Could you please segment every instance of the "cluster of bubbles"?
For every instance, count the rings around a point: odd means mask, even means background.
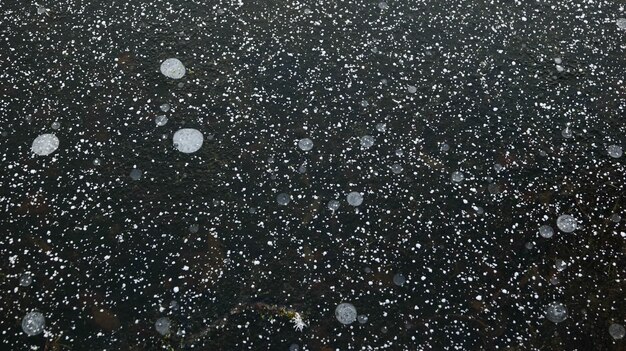
[[[577,225],[577,221],[573,216],[566,214],[562,214],[564,215],[560,215],[557,219],[557,227],[562,231],[566,233],[570,233],[574,232],[577,228],[578,224]]]
[[[515,339],[521,349],[532,349],[529,328],[557,323],[567,331],[562,336],[578,342],[588,326],[604,331],[602,343],[616,345],[624,338],[623,303],[611,293],[623,287],[623,207],[620,203],[624,188],[622,100],[619,94],[621,48],[626,18],[610,19],[611,26],[583,26],[572,32],[563,15],[581,8],[558,2],[544,8],[557,20],[528,19],[523,5],[510,12],[494,6],[484,10],[485,20],[434,2],[427,21],[416,4],[345,2],[345,13],[333,6],[306,7],[298,3],[284,3],[278,12],[268,4],[238,2],[212,7],[184,1],[155,10],[163,4],[128,4],[136,12],[109,8],[110,14],[86,19],[77,5],[63,1],[51,9],[36,4],[35,16],[21,14],[19,8],[5,10],[9,24],[0,37],[18,48],[4,53],[17,69],[1,72],[4,97],[0,112],[21,119],[0,121],[4,168],[0,224],[14,231],[0,241],[0,249],[12,278],[0,297],[15,308],[0,307],[7,317],[0,322],[13,350],[23,343],[24,334],[52,340],[59,335],[75,343],[80,335],[109,349],[122,345],[136,329],[141,343],[179,341],[181,346],[199,349],[220,345],[222,335],[232,336],[233,349],[253,349],[259,342],[291,351],[314,349],[469,349],[482,335],[475,325],[498,325],[511,318],[497,349]],[[601,23],[615,4],[601,0],[595,9],[583,4],[587,23]],[[561,46],[526,33],[555,26],[562,30]],[[596,317],[573,321],[580,311],[577,304],[552,301],[558,293],[583,303]],[[301,338],[246,328],[267,328],[282,334],[286,323],[314,330]],[[64,53],[47,57],[32,48],[44,38]],[[599,86],[608,92],[591,108],[580,102]],[[135,303],[131,318],[116,316],[121,300]],[[64,37],[58,28],[79,28],[70,43],[51,41]],[[585,284],[604,293],[604,298],[586,302]],[[83,323],[84,314],[92,312],[97,333]],[[485,34],[467,41],[467,24]],[[611,267],[600,281],[591,267]],[[593,38],[608,35],[603,48]],[[517,304],[508,316],[507,301]]]
[[[562,322],[566,320],[568,316],[568,311],[564,304],[557,302],[553,302],[547,306],[546,311],[546,318],[554,323],[558,323]]]

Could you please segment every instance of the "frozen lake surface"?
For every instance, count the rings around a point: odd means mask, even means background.
[[[492,0],[394,1],[104,1],[64,0],[33,3],[8,0],[0,4],[0,350],[625,350],[626,316],[626,156],[626,13],[623,1]]]

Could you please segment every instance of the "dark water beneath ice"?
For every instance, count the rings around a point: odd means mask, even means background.
[[[608,145],[625,146],[624,31],[616,24],[625,15],[622,2],[484,1],[313,2],[63,1],[33,5],[10,0],[0,3],[0,218],[0,345],[9,350],[305,350],[624,350],[625,342],[610,335],[609,325],[626,323],[624,221],[614,221],[624,214],[624,157],[609,157]],[[183,154],[172,145],[172,134],[183,127],[201,131],[205,140],[198,152]],[[31,142],[44,132],[57,135],[60,147],[48,157],[31,153]],[[45,315],[45,332],[30,337],[21,329],[22,318],[33,310]],[[343,325],[335,318],[335,307],[350,302],[367,321]],[[178,57],[187,69],[183,79],[168,79],[159,70],[162,60]],[[546,306],[556,301],[567,307],[567,319],[557,324],[545,319]],[[558,230],[555,219],[564,213],[576,217],[578,228],[571,234]],[[160,335],[154,323],[164,316],[170,320],[169,335]],[[364,202],[355,208],[346,201],[349,192],[361,192]],[[555,229],[553,238],[541,238],[537,229],[546,223]],[[312,150],[299,150],[299,139],[311,138]],[[291,196],[286,206],[276,202],[281,192]],[[374,145],[362,148],[361,137],[372,136]],[[24,272],[33,278],[29,286],[19,286]],[[301,332],[293,327],[298,313],[305,325]],[[330,200],[339,200],[338,211],[326,207]],[[168,123],[158,127],[155,118],[165,115]],[[464,174],[459,184],[452,181],[453,172]]]

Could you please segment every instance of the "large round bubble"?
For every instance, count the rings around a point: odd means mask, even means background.
[[[463,181],[464,179],[464,175],[463,173],[459,171],[454,171],[451,176],[451,180],[455,183],[459,183]]]
[[[567,309],[562,303],[558,302],[552,302],[546,309],[546,315],[547,319],[555,323],[559,323],[564,321],[567,317],[568,313]]]
[[[553,228],[551,226],[547,225],[543,225],[539,227],[539,234],[544,238],[550,238],[553,236],[554,232]]]
[[[609,334],[610,334],[612,338],[616,339],[616,340],[624,338],[626,334],[626,330],[623,325],[616,323],[614,323],[609,326]]]
[[[617,145],[611,145],[607,147],[607,152],[610,157],[615,158],[620,158],[623,154],[623,150],[621,146]]]
[[[371,147],[372,146],[373,146],[375,141],[373,137],[368,135],[367,135],[360,137],[360,143],[362,147],[366,149]]]
[[[562,231],[567,233],[571,233],[577,229],[577,222],[576,220],[573,216],[565,214],[560,216],[557,219],[557,227]]]
[[[27,287],[31,285],[32,283],[32,277],[30,273],[24,273],[20,276],[19,281],[19,285],[23,287]]]
[[[169,78],[175,79],[179,79],[183,77],[186,72],[186,68],[180,60],[176,58],[168,58],[161,63],[160,70],[162,74]]]
[[[347,200],[349,204],[356,207],[361,205],[363,201],[363,196],[358,192],[350,192],[347,196]]]
[[[173,138],[173,143],[175,148],[179,151],[185,153],[193,153],[197,151],[202,147],[204,138],[202,133],[196,129],[188,128],[183,128],[174,133]]]
[[[398,273],[394,275],[393,280],[394,284],[398,286],[402,286],[404,285],[406,281],[406,277],[402,274],[400,273]]]
[[[395,174],[400,174],[403,170],[403,166],[397,163],[396,163],[391,166],[392,173],[393,172]]]
[[[336,307],[335,311],[335,315],[338,321],[344,325],[348,325],[356,321],[357,317],[357,312],[355,306],[349,303],[341,303]]]
[[[41,312],[34,311],[26,314],[22,320],[21,326],[23,330],[27,335],[32,336],[40,334],[44,330],[45,324],[45,318]]]
[[[170,332],[171,323],[169,318],[165,317],[160,317],[155,323],[155,328],[158,333],[162,335],[168,335]]]
[[[291,202],[291,197],[289,194],[285,193],[281,193],[277,195],[276,199],[278,204],[283,206],[289,204],[290,200]]]
[[[330,211],[335,211],[339,209],[340,205],[340,202],[336,200],[330,200],[327,205],[328,209],[332,210]]]
[[[53,134],[42,134],[37,137],[33,142],[31,148],[32,152],[38,155],[42,156],[46,156],[51,154],[57,150],[59,146],[59,139]]]
[[[131,179],[137,181],[135,180],[140,180],[142,176],[143,172],[139,169],[135,168],[133,168],[130,173],[129,175]]]
[[[310,151],[313,147],[313,141],[309,138],[302,138],[304,139],[300,139],[298,143],[298,147],[303,151]]]

